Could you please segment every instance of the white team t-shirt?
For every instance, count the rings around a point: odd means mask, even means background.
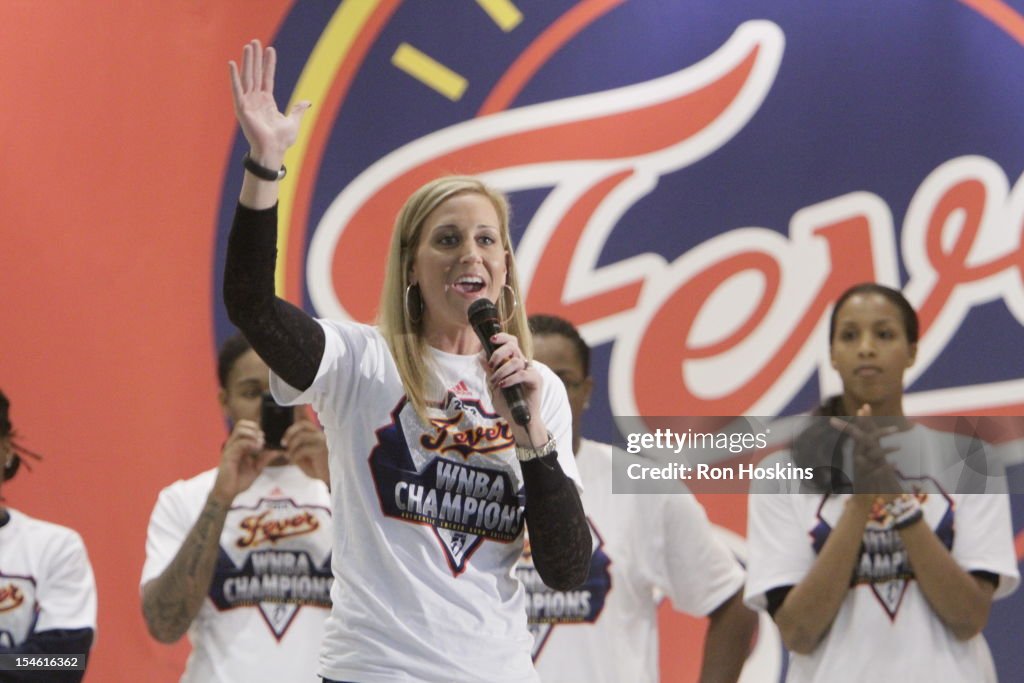
[[[996,680],[990,652],[982,635],[960,642],[940,621],[920,589],[897,531],[882,529],[878,523],[869,520],[853,580],[836,617],[817,648],[809,655],[790,653],[788,683],[839,683],[872,680],[939,681],[946,683],[985,683]],[[908,432],[883,438],[883,445],[898,445],[901,451],[889,455],[908,491],[917,491],[927,523],[964,571],[987,571],[999,577],[996,599],[1009,595],[1019,583],[1008,497],[1003,492],[962,494],[948,492],[949,483],[960,479],[948,458],[951,436],[916,425]],[[748,534],[749,562],[745,600],[750,606],[764,609],[768,590],[798,584],[806,575],[843,511],[848,495],[796,493],[798,482],[762,482],[749,497]],[[790,462],[789,451],[770,456],[769,461]],[[852,444],[846,443],[847,458]]]
[[[676,609],[698,617],[707,615],[743,587],[744,571],[726,546],[714,534],[703,508],[680,482],[679,493],[612,494],[612,445],[582,439],[576,462],[585,488],[582,498],[594,539],[594,552],[587,583],[572,591],[554,591],[540,582],[527,551],[517,571],[527,588],[529,623],[535,635],[534,660],[543,683],[622,683],[655,683],[658,679],[658,647],[657,608],[663,596],[670,598]]]
[[[181,679],[182,683],[236,683],[240,681],[276,681],[317,682],[318,653],[330,604],[331,575],[330,568],[332,533],[329,495],[324,482],[308,477],[296,466],[267,467],[249,488],[234,498],[219,541],[219,554],[210,591],[188,631],[192,651]],[[201,513],[216,478],[216,468],[175,483],[162,490],[150,519],[141,585],[159,576],[174,558]]]
[[[11,648],[20,645],[33,633],[57,629],[96,629],[97,597],[94,576],[83,542],[78,533],[68,528],[36,519],[8,507],[9,519],[0,529],[0,648]]]
[[[320,320],[326,336],[325,354],[313,384],[301,394],[272,374],[271,389],[281,404],[312,403],[328,436],[335,529],[333,607],[321,656],[321,675],[331,679],[364,683],[425,682],[517,683],[537,680],[530,658],[532,639],[526,623],[525,591],[512,572],[524,545],[523,482],[509,426],[494,412],[479,356],[462,356],[429,350],[443,402],[429,408],[431,425],[423,426],[406,398],[388,346],[375,328],[364,325]],[[578,484],[578,475],[571,450],[571,417],[564,386],[548,368],[536,363],[543,378],[542,419],[557,441],[561,469]]]

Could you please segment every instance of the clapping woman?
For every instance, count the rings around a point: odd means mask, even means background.
[[[903,409],[903,374],[915,361],[919,325],[913,308],[898,291],[869,282],[849,289],[836,302],[830,322],[831,362],[843,381],[843,393],[827,401],[817,413],[822,416],[797,439],[792,450],[773,457],[815,469],[816,483],[794,482],[757,487],[749,499],[750,559],[746,597],[749,604],[770,611],[791,654],[787,680],[796,683],[887,680],[977,683],[996,680],[991,658],[982,635],[992,601],[1013,591],[1019,580],[1013,546],[1008,497],[1003,493],[962,492],[949,485],[950,447],[954,437],[906,421]]]

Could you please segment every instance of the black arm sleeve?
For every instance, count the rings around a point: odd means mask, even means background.
[[[23,643],[11,648],[0,648],[0,654],[27,656],[57,656],[76,655],[87,659],[94,637],[93,628],[80,629],[58,629],[43,631],[31,634]],[[16,671],[0,671],[0,683],[80,683],[85,674],[84,670]]]
[[[977,578],[985,581],[989,583],[993,586],[993,589],[998,589],[1000,577],[995,573],[983,570],[975,570],[970,572],[971,575]]]
[[[768,590],[766,594],[767,606],[767,610],[770,616],[774,619],[774,615],[792,589],[793,585],[787,585],[778,587]]]
[[[562,591],[573,589],[585,582],[589,571],[592,548],[591,534],[575,483],[562,470],[557,459],[557,452],[522,463],[526,502],[526,519],[534,565],[544,583],[552,589]]]
[[[264,210],[253,210],[238,204],[229,238],[225,268],[223,294],[228,316],[244,335],[257,353],[277,375],[294,388],[305,391],[315,379],[325,347],[324,332],[318,323],[302,310],[277,297],[274,290],[277,230],[277,206]]]

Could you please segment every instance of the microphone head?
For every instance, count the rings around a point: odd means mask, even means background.
[[[472,302],[467,311],[469,323],[474,327],[486,320],[491,319],[497,320],[498,314],[496,306],[487,298],[481,298]]]

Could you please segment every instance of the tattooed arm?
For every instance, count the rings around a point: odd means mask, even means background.
[[[145,584],[142,595],[142,609],[150,634],[157,640],[164,643],[175,643],[186,631],[197,614],[209,589],[218,552],[218,542],[230,502],[221,500],[212,491],[199,517],[172,562],[160,576]]]
[[[270,460],[281,454],[277,451],[263,450],[263,435],[256,423],[248,420],[239,420],[225,444],[215,483],[198,518],[172,561],[160,575],[145,584],[142,591],[142,608],[149,632],[157,640],[164,643],[175,643],[186,631],[198,613],[209,590],[218,554],[219,541],[228,511],[235,496],[249,487]]]

